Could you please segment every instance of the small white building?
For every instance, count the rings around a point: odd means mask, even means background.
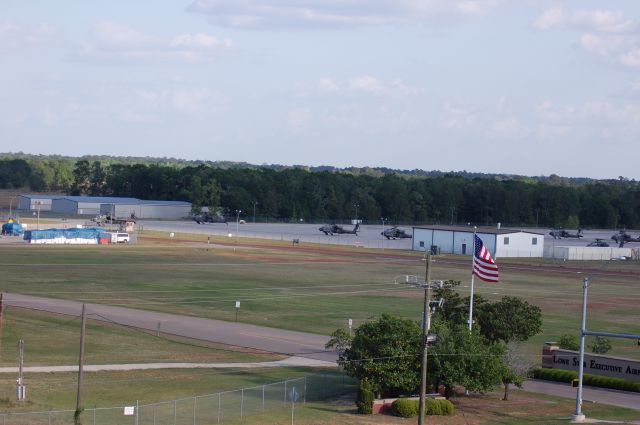
[[[488,228],[477,228],[476,233],[494,258],[517,257],[543,257],[544,249],[544,234],[520,230]],[[435,225],[431,226],[421,226],[413,228],[412,249],[417,251],[434,250],[443,253],[465,255],[472,255],[474,227],[465,226],[446,226]]]

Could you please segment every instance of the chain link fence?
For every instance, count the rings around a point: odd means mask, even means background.
[[[133,403],[129,406],[86,408],[81,415],[81,424],[86,425],[205,425],[238,423],[247,418],[278,409],[290,409],[292,401],[303,406],[308,401],[318,401],[355,391],[357,382],[341,373],[315,374],[252,387],[148,404]],[[74,424],[74,410],[52,410],[51,411],[16,413],[0,413],[0,425],[63,425]]]

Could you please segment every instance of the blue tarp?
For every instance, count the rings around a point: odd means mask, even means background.
[[[51,229],[26,231],[24,234],[24,240],[40,240],[61,238],[70,239],[99,239],[101,234],[104,233],[104,229],[94,228],[85,228],[57,229],[53,228]]]
[[[17,236],[22,234],[23,233],[23,229],[21,225],[20,224],[15,222],[10,222],[12,223],[6,223],[2,225],[2,234],[4,235]]]

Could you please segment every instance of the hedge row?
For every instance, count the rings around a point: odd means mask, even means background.
[[[419,412],[419,400],[402,398],[395,400],[392,404],[392,411],[393,415],[407,418],[417,416]],[[449,400],[428,398],[426,400],[426,415],[452,415],[454,412],[454,406]]]
[[[583,384],[590,386],[636,392],[640,392],[640,383],[619,378],[608,377],[588,374],[583,374]],[[574,371],[570,371],[558,369],[544,368],[534,369],[533,378],[561,382],[565,382],[569,383],[573,380],[578,378],[578,373]]]

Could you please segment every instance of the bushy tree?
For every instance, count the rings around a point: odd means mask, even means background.
[[[563,334],[560,338],[558,342],[559,347],[562,349],[577,351],[579,350],[579,345],[575,336],[567,334]]]
[[[513,341],[524,341],[537,334],[542,331],[542,313],[540,308],[527,302],[518,297],[505,296],[499,302],[493,303],[486,303],[478,307],[476,316],[481,334],[491,341],[502,341],[506,343]]]
[[[407,392],[413,392],[419,385],[421,330],[416,322],[383,314],[378,320],[364,323],[355,329],[353,338],[349,339],[344,330],[335,331],[326,348],[336,348],[339,356],[338,363],[345,370],[347,374],[360,380],[367,379],[376,395],[395,396]]]
[[[592,345],[590,347],[591,351],[596,354],[605,354],[611,350],[612,346],[609,339],[605,337],[596,336],[593,341]]]

